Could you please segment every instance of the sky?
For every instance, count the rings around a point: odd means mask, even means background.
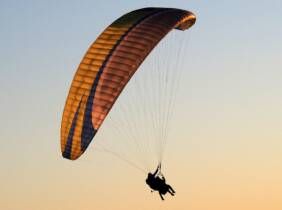
[[[0,209],[11,210],[93,210],[161,209],[192,210],[260,210],[265,209],[278,210],[282,209],[282,111],[282,74],[281,70],[282,62],[282,2],[277,0],[263,1],[226,1],[222,0],[208,1],[186,1],[182,0],[166,1],[117,1],[31,1],[11,1],[0,0],[0,107]],[[185,69],[182,76],[171,134],[167,144],[163,171],[168,181],[176,190],[176,197],[166,196],[165,202],[161,201],[156,192],[152,193],[145,184],[146,175],[120,159],[91,148],[80,161],[69,161],[62,158],[60,148],[60,124],[65,101],[72,78],[81,59],[88,47],[103,30],[107,26],[118,17],[132,10],[149,6],[182,8],[196,13],[197,21],[189,33],[189,46],[183,65]]]

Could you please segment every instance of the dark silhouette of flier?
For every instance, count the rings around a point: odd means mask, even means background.
[[[164,200],[163,195],[164,195],[168,192],[169,193],[173,196],[174,196],[175,192],[171,186],[167,184],[166,185],[166,181],[164,177],[161,173],[161,165],[159,165],[156,170],[152,175],[152,173],[148,173],[148,178],[147,176],[146,182],[150,187],[153,190],[150,192],[157,191],[158,191],[160,196],[162,200]]]

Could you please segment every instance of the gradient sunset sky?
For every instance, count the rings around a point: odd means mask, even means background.
[[[86,0],[82,1],[66,0],[58,1],[0,0],[0,99],[0,210],[138,210],[278,210],[282,210],[282,53],[282,0],[247,0],[227,1],[173,0],[162,1],[130,0],[108,1]],[[80,160],[73,162],[62,158],[60,148],[60,124],[65,101],[73,76],[82,57],[90,45],[106,26],[125,13],[140,8],[152,6],[159,7],[173,7],[189,10],[196,14],[197,20],[189,35],[189,53],[185,59],[185,68],[179,93],[179,102],[175,113],[174,124],[165,154],[164,174],[176,191],[176,197],[167,196],[163,203],[155,191],[152,195],[145,182],[146,175],[118,159],[107,154],[91,150]]]

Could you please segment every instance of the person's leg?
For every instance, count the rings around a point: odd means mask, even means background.
[[[163,187],[161,192],[163,193],[161,194],[166,194],[167,192],[171,194],[172,196],[173,194],[173,192],[169,189],[172,188],[168,185],[166,183]]]
[[[175,192],[171,186],[169,184],[168,187],[169,191],[171,191],[172,193],[176,193]]]
[[[175,193],[171,186],[168,185],[167,188],[168,186],[168,190],[167,191],[173,196],[174,196],[174,192]]]
[[[174,193],[172,191],[168,190],[169,193],[173,196],[174,196]]]
[[[162,200],[164,200],[163,196],[162,195],[160,191],[159,194]]]

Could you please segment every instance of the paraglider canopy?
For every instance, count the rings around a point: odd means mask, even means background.
[[[63,157],[74,160],[80,157],[87,148],[114,104],[120,94],[130,79],[147,56],[163,37],[173,29],[185,30],[191,27],[195,23],[196,19],[195,15],[188,11],[172,8],[143,8],[126,14],[119,18],[106,28],[90,47],[81,62],[79,66],[72,82],[66,102],[63,114],[61,128],[61,149]]]

